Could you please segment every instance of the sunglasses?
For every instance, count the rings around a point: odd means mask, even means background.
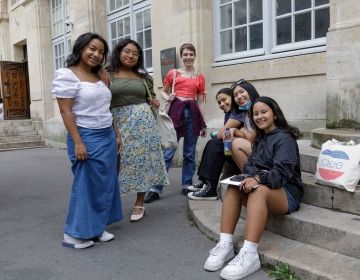
[[[244,79],[241,79],[232,84],[230,88],[233,90],[236,86],[246,83],[248,82]]]

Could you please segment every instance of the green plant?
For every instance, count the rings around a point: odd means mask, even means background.
[[[301,280],[290,268],[288,264],[282,263],[281,263],[277,265],[273,267],[274,266],[269,267],[269,276],[275,279],[276,280]]]

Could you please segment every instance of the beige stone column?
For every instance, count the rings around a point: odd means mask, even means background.
[[[71,38],[73,42],[77,37],[83,33],[88,32],[93,32],[98,33],[105,38],[107,38],[106,29],[106,0],[86,0],[78,1],[73,0],[69,1],[70,8],[69,6],[70,13],[69,16],[72,23]]]
[[[360,129],[360,28],[360,0],[330,0],[330,28],[327,37],[327,56],[326,61],[327,83],[327,108],[326,112],[327,124],[327,128],[353,128]]]
[[[180,66],[179,53],[179,49],[182,44],[188,42],[193,43],[197,50],[197,57],[195,67],[207,77],[210,73],[209,69],[212,62],[213,54],[212,21],[212,1],[194,0],[185,0],[181,1],[175,0],[153,0],[151,8],[152,27],[153,57],[154,74],[155,82],[155,87],[162,87],[160,65],[160,50],[172,47],[176,47],[179,67]]]
[[[10,60],[9,41],[9,31],[8,33],[9,28],[9,24],[8,9],[7,0],[0,0],[0,60]]]

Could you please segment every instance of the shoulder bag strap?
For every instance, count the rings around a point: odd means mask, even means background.
[[[173,69],[173,74],[172,89],[171,94],[175,94],[175,86],[176,74],[177,70],[175,69]]]

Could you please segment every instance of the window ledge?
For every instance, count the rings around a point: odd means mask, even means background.
[[[269,60],[287,57],[295,56],[314,53],[325,52],[326,50],[326,46],[319,46],[321,47],[317,47],[308,49],[304,49],[289,51],[278,53],[262,55],[243,58],[238,58],[226,60],[219,60],[214,62],[212,66],[213,67],[218,67],[231,65],[247,63],[255,62],[260,61]]]

